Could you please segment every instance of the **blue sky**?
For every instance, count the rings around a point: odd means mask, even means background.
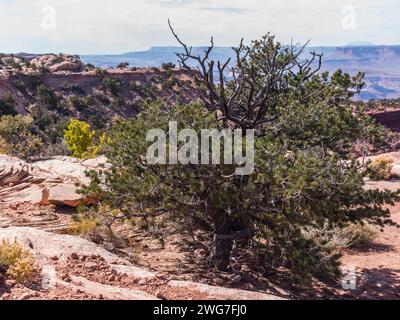
[[[176,45],[169,32],[166,19],[170,17],[176,29],[190,45],[206,45],[211,35],[215,37],[216,45],[229,46],[237,44],[241,37],[249,40],[257,38],[269,31],[277,36],[280,41],[288,43],[291,39],[302,42],[310,40],[312,45],[342,45],[351,43],[400,44],[400,17],[399,0],[216,0],[33,0],[0,0],[0,52],[64,52],[81,54],[90,53],[120,53],[130,51],[145,50],[152,46]]]

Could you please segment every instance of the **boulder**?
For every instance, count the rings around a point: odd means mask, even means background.
[[[85,173],[87,170],[99,168],[101,165],[105,165],[107,161],[106,157],[103,156],[93,159],[82,160],[74,158],[63,156],[57,156],[47,160],[34,162],[32,165],[35,168],[41,171],[50,173],[54,176],[60,179],[68,180],[80,183],[88,183],[89,179],[87,178]]]
[[[54,65],[49,68],[51,72],[65,71],[78,72],[82,71],[83,69],[83,64],[81,61],[77,60],[73,61],[65,61]]]
[[[48,160],[31,163],[27,163],[24,161],[10,156],[0,155],[0,204],[18,205],[24,203],[48,205],[58,205],[76,207],[82,203],[86,204],[90,204],[90,199],[86,199],[76,193],[77,188],[75,184],[86,184],[90,181],[85,172],[91,169],[96,169],[106,164],[106,157],[101,157],[84,161],[68,157],[55,157]]]
[[[87,199],[83,199],[81,195],[76,192],[77,188],[75,184],[67,183],[62,183],[64,184],[59,184],[49,188],[47,194],[47,199],[43,199],[45,202],[42,204],[50,204],[64,206],[77,207],[81,204],[88,204],[91,202]]]
[[[83,63],[78,56],[61,54],[62,55],[46,54],[37,56],[31,60],[31,65],[35,65],[34,66],[48,69],[51,72],[58,72],[62,71],[79,72],[83,71],[84,67]]]

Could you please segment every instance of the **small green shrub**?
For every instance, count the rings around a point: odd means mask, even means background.
[[[371,162],[367,168],[368,175],[371,180],[387,180],[391,178],[392,176],[393,162],[394,162],[391,158],[384,156],[380,156],[375,159]]]
[[[124,105],[124,99],[122,97],[118,97],[111,103],[110,107],[114,110],[121,110]]]
[[[54,92],[43,84],[40,84],[36,90],[37,97],[38,101],[47,106],[51,109],[55,109],[57,107],[58,103],[58,98]]]
[[[100,68],[96,68],[95,71],[96,74],[99,75],[103,75],[108,73],[107,70]]]
[[[26,82],[29,89],[33,90],[37,90],[37,89],[42,83],[42,81],[39,75],[35,74],[30,74],[26,77],[28,77],[27,82]]]
[[[95,70],[96,69],[95,65],[94,65],[90,63],[89,63],[85,65],[85,70],[90,71],[91,70]]]
[[[353,240],[352,241],[349,246],[352,246],[360,244],[364,244],[368,245],[374,242],[374,241],[377,237],[378,233],[377,228],[367,224],[352,224],[350,225],[343,230],[344,234],[346,234],[350,236],[349,238]]]
[[[33,119],[28,116],[17,115],[15,116],[7,115],[0,118],[0,146],[1,152],[24,159],[39,155],[43,152],[44,146],[42,139],[33,132]]]
[[[121,69],[126,68],[130,65],[129,64],[128,62],[121,62],[123,63],[119,63],[117,67],[118,68],[123,68]]]
[[[322,229],[311,228],[307,228],[302,231],[305,238],[314,241],[318,245],[333,252],[337,252],[339,250],[361,244],[370,244],[377,238],[377,229],[370,225],[363,223],[355,224],[357,223],[351,223],[342,228],[338,227],[330,230],[326,224]]]
[[[19,80],[14,80],[13,83],[15,88],[21,92],[24,93],[26,92],[26,85],[23,81]]]
[[[95,231],[102,224],[101,221],[96,218],[90,217],[77,217],[70,225],[69,230],[70,234],[77,235],[89,235]]]
[[[0,154],[10,154],[12,150],[12,146],[10,146],[4,138],[0,136]]]
[[[114,95],[118,95],[120,93],[122,86],[122,81],[116,78],[111,77],[103,80],[103,83],[107,91],[108,91]]]
[[[166,70],[170,70],[175,68],[177,66],[171,62],[167,62],[169,63],[163,63],[161,67],[162,67],[162,69]]]
[[[10,93],[7,97],[0,100],[0,116],[5,115],[14,115],[17,113],[15,109],[15,102],[11,94]]]
[[[28,284],[34,282],[39,276],[40,270],[36,263],[35,258],[28,250],[26,250],[16,242],[12,243],[7,240],[3,240],[0,244],[0,265],[7,270],[6,273],[10,278],[22,283]]]
[[[72,105],[74,109],[81,112],[88,109],[89,105],[88,100],[84,98],[82,98],[78,96],[71,96],[70,98],[69,96],[69,101]]]

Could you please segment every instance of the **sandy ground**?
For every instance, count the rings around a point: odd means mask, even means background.
[[[265,270],[255,270],[251,268],[251,263],[243,263],[238,261],[235,266],[234,274],[211,271],[205,263],[206,257],[205,248],[200,245],[202,241],[194,242],[184,238],[181,234],[169,235],[163,242],[143,232],[131,233],[128,238],[132,252],[128,252],[116,243],[109,245],[109,250],[125,257],[134,259],[135,264],[146,269],[156,272],[166,279],[179,280],[188,280],[213,285],[263,292],[294,299],[400,299],[400,228],[388,226],[378,236],[373,245],[357,247],[345,250],[342,260],[343,268],[357,271],[353,280],[356,286],[347,290],[343,290],[341,281],[326,283],[316,282],[314,288],[294,288],[275,274],[263,277]],[[17,210],[1,210],[0,219],[3,224],[36,227],[50,231],[64,233],[68,227],[72,212],[54,212],[55,208],[42,207],[36,208],[21,207]],[[26,288],[13,282],[8,282],[6,286],[0,285],[0,298],[13,300],[18,299],[104,299],[100,294],[92,295],[69,288],[58,287],[50,292]],[[121,286],[144,291],[157,296],[155,288],[162,287],[163,283],[144,283],[139,286],[131,279],[122,277],[122,282],[109,281],[110,275],[107,270],[100,272],[96,269],[95,276],[73,264],[65,266],[60,264],[59,268],[66,268],[72,276],[86,275],[88,279],[105,284]],[[170,292],[162,292],[162,296],[171,299],[184,299],[203,298],[200,296],[183,296]],[[400,225],[400,203],[391,208],[393,220]]]
[[[367,246],[349,249],[345,253],[342,259],[343,266],[350,268],[355,267],[357,272],[356,277],[356,289],[352,293],[353,296],[364,299],[400,299],[400,229],[393,226],[387,226],[384,230],[378,237],[372,246]],[[392,208],[392,220],[400,225],[400,203]]]

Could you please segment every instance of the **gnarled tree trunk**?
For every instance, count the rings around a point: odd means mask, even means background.
[[[231,222],[224,219],[224,215],[223,214],[215,220],[215,227],[214,244],[212,249],[211,260],[215,268],[222,271],[228,271],[230,264],[230,257],[233,245],[233,240],[230,236],[232,232],[232,226]]]
[[[239,222],[238,221],[234,222],[228,218],[226,216],[224,212],[219,212],[215,219],[214,224],[215,231],[214,236],[214,240],[210,258],[212,265],[219,270],[223,271],[227,271],[230,266],[230,259],[233,247],[234,241],[240,241],[244,243],[248,242],[253,236],[253,232],[251,228],[245,221]]]

